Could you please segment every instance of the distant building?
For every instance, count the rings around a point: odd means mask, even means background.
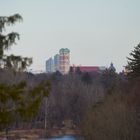
[[[53,60],[54,59],[50,58],[46,61],[46,71],[47,73],[51,73],[54,72],[54,65]]]
[[[114,66],[112,62],[111,63],[109,69],[110,70],[116,72],[116,68]]]
[[[60,71],[60,55],[58,54],[57,53],[54,57],[54,69],[55,73],[56,71]]]
[[[70,50],[66,48],[65,49],[63,48],[59,50],[59,54],[56,54],[54,57],[54,59],[51,58],[46,61],[46,72],[48,73],[52,73],[58,71],[62,74],[68,74],[70,69]]]
[[[90,73],[95,72],[93,73],[98,73],[107,69],[105,68],[107,67],[101,66],[102,67],[98,66],[71,66],[70,68],[70,72],[74,73],[78,72],[78,71],[82,73],[86,73],[86,72]]]
[[[81,72],[98,72],[99,71],[99,67],[97,66],[81,66],[79,67]]]
[[[99,73],[107,69],[112,70],[115,72],[116,70],[113,64],[114,63],[111,63],[109,68],[107,68],[103,66],[74,66],[76,65],[70,66],[70,50],[67,48],[62,48],[59,50],[59,54],[57,54],[53,57],[55,58],[49,58],[46,62],[46,73],[51,73],[59,71],[60,73],[64,75],[70,73],[68,72],[73,73],[87,73],[85,72],[92,73]]]
[[[66,48],[65,49],[61,48],[63,49],[60,49],[59,53],[60,57],[60,69],[59,69],[62,74],[66,74],[69,73],[70,67],[70,50]]]

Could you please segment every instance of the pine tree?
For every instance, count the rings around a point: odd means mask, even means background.
[[[4,32],[5,30],[6,32],[6,27],[9,26],[13,25],[17,22],[19,22],[23,20],[21,16],[22,15],[16,14],[13,15],[8,17],[4,16],[1,16],[0,19],[0,68],[5,68],[12,69],[16,71],[22,71],[26,70],[27,66],[30,66],[32,63],[32,59],[30,58],[18,56],[12,55],[7,56],[4,52],[9,49],[12,45],[16,44],[16,40],[19,40],[20,38],[20,37],[19,33],[16,32],[12,32],[5,35]]]
[[[23,120],[31,120],[38,112],[41,102],[43,99],[43,98],[48,96],[50,89],[50,83],[47,81],[42,81],[37,85],[33,87],[28,87],[26,83],[27,82],[21,82],[17,84],[13,84],[9,85],[1,83],[0,84],[0,129],[6,128],[16,121],[16,117],[22,118],[20,119]]]
[[[132,78],[135,78],[140,77],[140,44],[138,44],[135,48],[134,46],[134,50],[130,53],[131,58],[128,57],[127,60],[128,58],[128,63],[127,67],[129,71],[128,75]]]
[[[6,128],[15,121],[16,117],[17,116],[24,120],[33,118],[37,113],[40,105],[43,98],[48,96],[50,89],[50,85],[48,81],[43,81],[39,83],[34,86],[30,87],[26,82],[22,81],[10,84],[4,83],[0,81],[0,129]],[[12,45],[16,44],[16,40],[20,39],[19,38],[19,34],[15,32],[10,33],[5,35],[4,33],[6,26],[10,26],[16,24],[14,23],[22,21],[22,17],[18,14],[16,14],[8,17],[2,16],[4,17],[0,17],[0,68],[4,71],[8,69],[9,70],[14,70],[15,75],[18,71],[23,72],[27,67],[31,65],[32,61],[32,59],[30,58],[12,55],[5,55],[5,51],[9,49]]]

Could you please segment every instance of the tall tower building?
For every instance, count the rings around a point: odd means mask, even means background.
[[[62,74],[67,74],[69,72],[70,66],[70,50],[66,48],[65,49],[63,48],[59,50],[59,57],[60,61],[59,70]]]
[[[63,74],[68,74],[70,69],[70,50],[66,48],[65,49],[63,48],[59,50],[59,54],[56,54],[54,57],[54,59],[50,58],[46,61],[46,73],[52,73],[58,71],[62,74],[65,75]]]
[[[51,73],[54,72],[54,67],[53,60],[54,59],[50,58],[46,61],[46,71],[47,73]]]
[[[60,58],[59,54],[56,54],[54,57],[54,69],[55,73],[57,71],[59,71],[60,67]]]

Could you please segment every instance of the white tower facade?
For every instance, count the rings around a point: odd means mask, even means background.
[[[61,48],[59,52],[60,58],[60,72],[63,74],[68,74],[70,69],[70,50],[66,48],[64,49],[63,47],[62,50]]]

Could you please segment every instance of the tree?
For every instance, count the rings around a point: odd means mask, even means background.
[[[32,59],[30,58],[18,56],[11,55],[7,56],[4,52],[9,49],[12,45],[16,44],[16,40],[19,40],[20,39],[20,35],[16,32],[12,32],[5,35],[3,32],[5,31],[6,26],[10,26],[16,24],[14,23],[22,21],[22,17],[18,14],[14,14],[14,15],[8,17],[4,16],[1,16],[0,19],[0,68],[8,68],[12,69],[16,71],[22,71],[26,70],[27,66],[30,66],[32,63]]]
[[[12,83],[8,82],[11,80],[9,76],[5,83],[0,78],[0,129],[7,128],[10,124],[14,123],[15,120],[17,116],[24,120],[31,119],[38,113],[38,110],[43,99],[43,98],[48,96],[50,89],[50,84],[48,81],[44,80],[38,82],[37,81],[35,85],[30,84],[30,83],[27,78],[26,80],[21,79],[20,81],[16,82],[13,79]],[[27,67],[31,65],[32,61],[32,59],[30,58],[12,55],[5,55],[5,51],[9,49],[12,45],[16,44],[16,40],[19,40],[19,34],[15,32],[10,33],[5,35],[4,33],[6,26],[10,26],[16,24],[14,23],[22,21],[22,17],[18,14],[16,14],[8,17],[2,16],[4,17],[0,17],[0,67],[1,71],[0,72],[3,71],[7,72],[9,70],[14,70],[14,76],[16,76],[16,74],[21,74],[20,76],[23,74],[18,72],[20,71],[21,72],[25,71]]]
[[[22,118],[20,119],[23,120],[29,120],[33,118],[38,112],[41,102],[43,99],[43,98],[48,96],[50,89],[50,85],[47,81],[43,81],[41,82],[35,86],[34,87],[28,86],[26,82],[20,82],[16,84],[10,84],[10,85],[2,83],[0,85],[0,122],[1,126],[0,129],[6,128],[16,121],[16,117]]]
[[[77,67],[76,68],[75,73],[79,75],[83,74],[82,73],[79,66]]]
[[[15,114],[13,113],[16,112],[17,108],[15,108],[18,102],[19,105],[21,100],[21,95],[20,95],[23,91],[24,86],[25,88],[25,83],[20,83],[16,85],[9,86],[5,84],[0,84],[0,123],[2,128],[5,127],[6,127],[13,121],[14,117],[11,117]]]
[[[128,63],[127,67],[129,71],[128,75],[131,77],[135,78],[140,76],[140,44],[138,44],[135,48],[134,46],[134,50],[130,53],[130,56],[132,56],[132,58],[127,57],[128,61]]]
[[[135,123],[135,118],[132,112],[133,112],[126,102],[127,97],[125,96],[120,92],[118,92],[106,97],[106,99],[98,104],[97,104],[90,109],[92,110],[88,110],[85,118],[84,119],[83,127],[82,127],[84,135],[86,140],[114,140],[112,139],[121,140],[136,140],[136,133],[134,125]]]
[[[69,74],[73,74],[74,73],[74,69],[71,65],[69,72]]]
[[[81,80],[87,84],[91,84],[92,83],[92,79],[91,75],[87,72],[85,74],[84,72],[81,78]]]

